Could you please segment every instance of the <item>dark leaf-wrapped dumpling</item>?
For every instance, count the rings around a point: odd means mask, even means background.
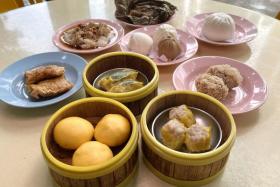
[[[152,0],[154,1],[146,0],[115,0],[116,10],[115,14],[116,18],[129,23],[141,25],[149,25],[158,24],[167,21],[175,13],[176,7],[170,3],[166,1],[160,0]]]

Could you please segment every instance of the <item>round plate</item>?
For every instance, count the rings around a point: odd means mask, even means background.
[[[173,84],[176,90],[191,90],[196,91],[195,80],[198,75],[206,72],[207,69],[211,66],[221,64],[227,64],[238,69],[243,77],[243,80],[240,86],[235,88],[231,90],[226,98],[221,102],[226,105],[233,114],[238,114],[248,112],[253,110],[261,106],[266,101],[267,95],[267,87],[265,82],[261,76],[253,69],[247,65],[235,60],[223,57],[209,56],[200,57],[188,60],[177,67],[173,75]]]
[[[200,109],[193,107],[187,107],[191,110],[194,115],[195,119],[198,124],[203,124],[209,126],[211,129],[211,146],[210,150],[216,149],[220,144],[222,137],[222,131],[220,125],[216,119],[213,116],[206,112]],[[158,141],[162,143],[162,139],[160,131],[163,125],[164,125],[170,120],[169,117],[169,111],[173,108],[168,108],[163,111],[157,115],[153,121],[152,125],[150,128],[150,130],[152,134]],[[191,153],[184,147],[183,147],[177,151],[184,152]]]
[[[61,101],[69,97],[78,91],[82,86],[82,72],[86,64],[85,60],[77,55],[69,53],[63,52],[51,52],[47,53],[43,53],[30,56],[20,60],[9,66],[0,73],[0,99],[4,102],[10,105],[18,107],[28,108],[32,108],[41,107],[53,104]],[[25,90],[24,81],[24,72],[26,71],[42,65],[54,65],[63,66],[65,69],[65,76],[68,81],[72,82],[74,86],[68,91],[58,96],[46,99],[34,100],[30,98]]]
[[[246,19],[235,15],[229,14],[234,20],[235,22],[236,28],[233,39],[227,41],[215,42],[217,41],[212,41],[206,38],[201,32],[202,27],[204,19],[209,15],[213,13],[214,12],[210,13],[205,13],[196,15],[188,20],[186,23],[186,25],[188,32],[198,39],[207,43],[208,43],[216,45],[225,45],[223,46],[230,45],[235,45],[245,43],[250,41],[254,39],[257,35],[257,27],[252,23]]]
[[[140,28],[150,26],[158,26],[162,24],[166,23],[172,20],[175,16],[176,12],[175,13],[175,14],[170,17],[167,21],[157,24],[151,25],[139,25],[126,22],[121,20],[117,18],[116,19],[118,22],[125,26],[133,28],[137,29],[135,28]]]
[[[158,66],[165,66],[177,64],[182,62],[190,58],[197,52],[198,46],[197,40],[191,35],[178,29],[177,30],[178,35],[178,39],[180,42],[180,46],[182,50],[182,52],[177,58],[172,61],[169,61],[165,62],[161,60],[157,53],[156,47],[153,47],[148,55]],[[158,26],[148,26],[146,27],[140,28],[132,31],[126,34],[121,40],[119,44],[122,51],[130,51],[128,48],[128,43],[130,38],[133,33],[137,32],[141,32],[147,34],[152,37]]]
[[[83,20],[77,21],[68,25],[63,26],[57,30],[57,31],[53,37],[53,41],[54,45],[55,45],[62,50],[74,53],[86,54],[90,53],[94,53],[102,51],[108,49],[112,47],[120,41],[124,34],[124,30],[121,25],[115,22],[109,20],[97,19],[85,19],[87,20]],[[68,45],[62,41],[61,42],[61,37],[65,31],[78,25],[87,23],[89,22],[103,23],[105,24],[112,28],[115,35],[111,40],[109,44],[104,47],[100,47],[95,49],[76,49]]]

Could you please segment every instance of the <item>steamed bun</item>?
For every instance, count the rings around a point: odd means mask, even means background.
[[[223,41],[232,39],[234,37],[235,27],[235,23],[232,17],[229,15],[225,13],[214,13],[206,17],[202,26],[202,34],[207,38],[210,40],[215,41]]]

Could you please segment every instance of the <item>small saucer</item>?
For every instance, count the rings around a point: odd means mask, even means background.
[[[213,116],[206,112],[200,109],[193,107],[189,107],[188,105],[188,107],[193,113],[195,117],[195,119],[198,124],[202,124],[211,127],[211,147],[209,151],[217,148],[220,144],[222,137],[222,131],[220,125],[216,119]],[[160,130],[164,124],[166,124],[169,120],[169,111],[173,108],[168,108],[159,113],[155,118],[150,128],[151,133],[158,141],[162,143],[162,139],[161,137]],[[177,151],[183,152],[190,153],[186,148],[184,145],[181,149]]]
[[[147,56],[148,56],[153,59],[157,66],[167,66],[181,63],[186,60],[192,57],[196,53],[198,49],[198,45],[197,41],[193,36],[186,32],[177,29],[178,39],[180,43],[180,47],[182,51],[180,55],[178,57],[171,61],[162,61],[160,56],[159,58],[155,45],[150,52]],[[137,32],[141,32],[146,34],[153,38],[153,35],[156,30],[159,26],[149,26],[141,28],[132,31],[126,34],[121,40],[119,44],[122,51],[131,51],[128,47],[129,40],[133,33]]]
[[[200,40],[204,42],[216,45],[226,46],[231,45],[236,45],[248,42],[254,39],[257,35],[257,28],[253,23],[242,17],[237,16],[235,15],[229,14],[233,19],[235,22],[236,29],[234,34],[234,38],[230,40],[217,42],[218,41],[212,41],[208,39],[204,36],[203,35],[201,31],[204,20],[207,16],[212,14],[213,12],[211,13],[205,13],[196,15],[188,20],[186,23],[186,30],[195,37]]]
[[[233,88],[225,99],[221,101],[225,106],[227,106],[233,115],[238,114],[245,113],[253,110],[258,108],[264,104],[267,98],[268,92],[266,83],[262,77],[255,70],[249,66],[239,61],[232,59],[223,57],[215,56],[204,56],[191,59],[179,65],[175,70],[173,74],[173,84],[176,90],[189,90],[196,91],[195,81],[198,75],[206,72],[209,67],[215,65],[227,64],[238,69],[243,77],[243,80],[240,86]]]

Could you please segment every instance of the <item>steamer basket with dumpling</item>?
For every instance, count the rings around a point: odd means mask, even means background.
[[[160,95],[150,101],[142,113],[141,122],[142,148],[144,162],[154,174],[166,182],[179,186],[199,186],[208,183],[221,174],[225,167],[236,136],[236,129],[233,117],[228,109],[224,105],[214,98],[202,93],[189,91],[170,91],[170,92]],[[154,120],[161,112],[169,108],[181,105],[182,104],[199,109],[213,116],[220,126],[222,133],[221,141],[218,147],[207,152],[195,153],[181,152],[169,148],[160,142],[153,134],[150,130]]]
[[[135,116],[141,114],[147,103],[153,98],[157,95],[157,91],[159,79],[159,73],[156,64],[149,58],[143,55],[137,53],[127,52],[111,52],[99,56],[95,58],[88,64],[84,70],[83,75],[83,82],[85,90],[87,97],[105,97],[109,98],[114,99],[123,103],[132,111]],[[132,69],[137,71],[147,79],[147,81],[144,86],[136,90],[122,93],[114,93],[105,91],[100,89],[94,85],[99,76],[111,70],[117,69],[118,68],[127,68]]]
[[[41,137],[41,148],[43,156],[49,168],[50,173],[54,180],[59,186],[68,187],[78,187],[100,186],[104,187],[119,186],[125,185],[134,175],[137,168],[138,154],[137,144],[138,140],[138,128],[136,119],[129,109],[118,101],[106,98],[94,97],[96,98],[86,98],[75,101],[66,105],[53,114],[44,127]],[[86,166],[71,166],[73,151],[64,149],[57,145],[54,138],[54,129],[58,122],[65,118],[75,116],[86,119],[94,124],[102,117],[107,114],[119,114],[125,117],[130,122],[130,135],[127,141],[121,145],[116,147],[110,147],[113,153],[113,157],[102,163],[96,165]]]

